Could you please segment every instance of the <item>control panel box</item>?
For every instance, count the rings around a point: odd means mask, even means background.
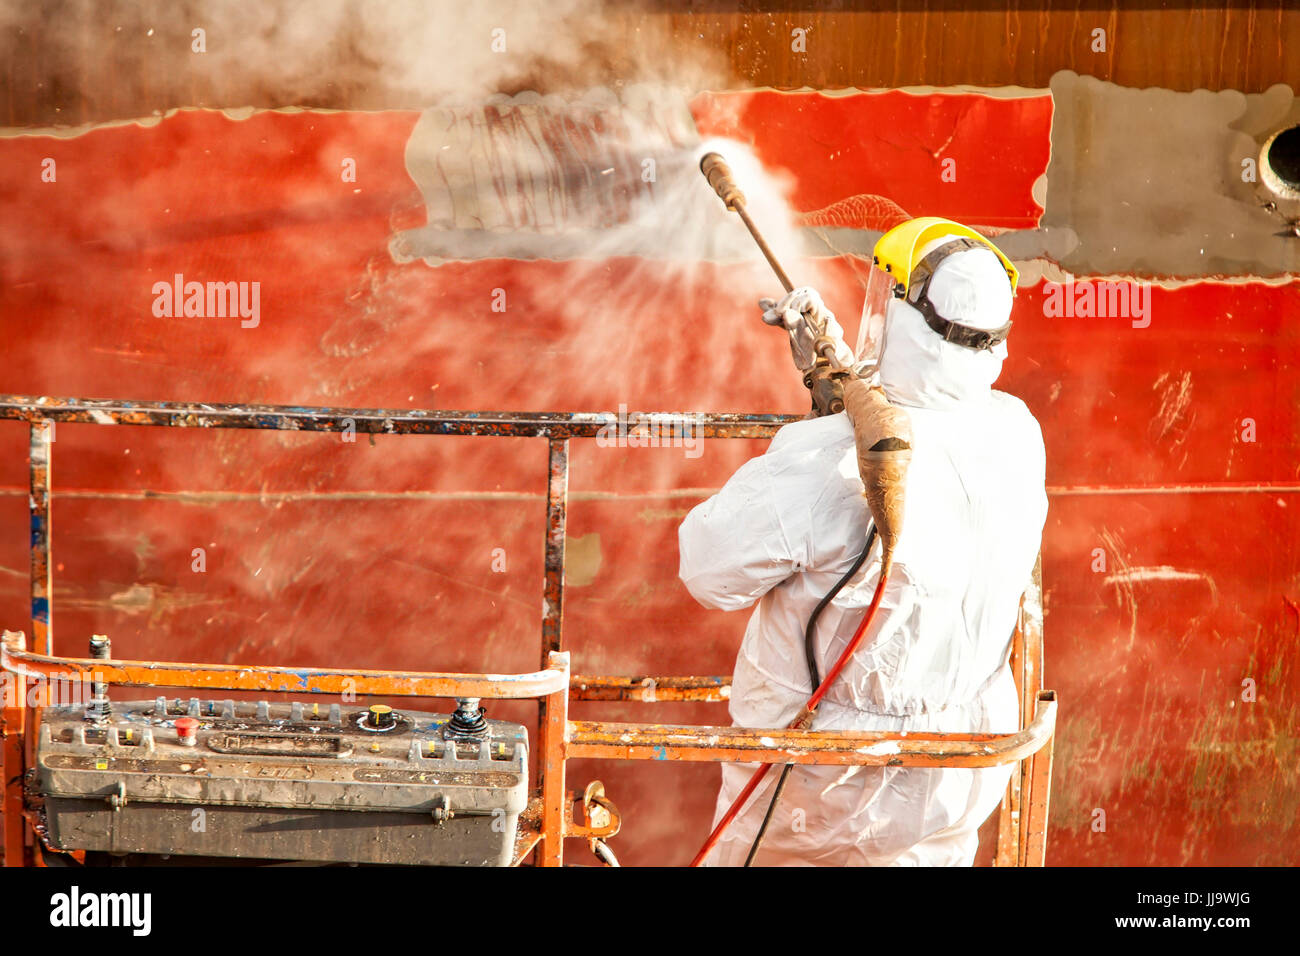
[[[510,865],[519,818],[528,801],[528,731],[520,724],[485,719],[476,707],[451,715],[352,705],[156,699],[113,703],[110,713],[88,716],[85,707],[46,707],[42,712],[34,783],[44,808],[47,839],[55,847],[122,854],[151,854],[353,863],[490,866]]]

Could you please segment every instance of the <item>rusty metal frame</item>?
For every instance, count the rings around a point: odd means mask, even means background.
[[[569,720],[569,701],[727,701],[730,677],[571,675],[562,635],[570,438],[594,438],[616,421],[613,414],[473,412],[199,404],[62,399],[0,395],[0,418],[27,422],[30,429],[31,635],[43,652],[28,650],[24,634],[6,631],[0,655],[0,673],[18,693],[16,705],[0,710],[0,755],[4,793],[0,808],[0,835],[5,865],[20,865],[40,858],[23,807],[22,781],[40,708],[23,706],[25,680],[82,680],[91,675],[110,685],[419,697],[536,698],[539,702],[537,787],[521,819],[514,861],[522,862],[536,851],[535,862],[546,867],[564,864],[564,837],[598,839],[616,833],[620,822],[602,793],[602,813],[594,813],[590,787],[582,802],[587,824],[576,821],[574,796],[567,790],[566,765],[570,758],[630,759],[936,767],[980,767],[1019,762],[999,815],[997,865],[1044,865],[1056,695],[1042,689],[1042,630],[1037,601],[1038,573],[1022,608],[1010,659],[1021,697],[1021,729],[1011,734],[906,734],[791,731]],[[103,660],[54,656],[50,465],[54,428],[57,422],[180,427],[546,438],[548,449],[541,671],[520,675],[418,673]],[[769,438],[798,416],[708,414],[655,417],[658,435],[673,438]]]

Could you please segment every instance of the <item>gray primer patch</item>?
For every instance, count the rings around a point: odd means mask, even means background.
[[[1128,88],[1061,70],[1050,81],[1054,107],[1045,209],[1040,225],[1062,268],[1076,275],[1132,275],[1153,277],[1272,276],[1300,271],[1300,238],[1279,236],[1293,212],[1282,204],[1276,213],[1263,208],[1269,196],[1261,185],[1243,180],[1243,159],[1258,160],[1260,149],[1272,132],[1300,121],[1300,107],[1290,87],[1278,84],[1261,94]]]

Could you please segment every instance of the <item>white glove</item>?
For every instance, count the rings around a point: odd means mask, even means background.
[[[789,332],[792,355],[796,365],[802,372],[812,368],[817,358],[813,350],[816,339],[824,334],[836,342],[835,355],[841,366],[850,367],[854,362],[854,355],[843,339],[843,331],[832,312],[825,306],[818,292],[810,287],[801,287],[789,292],[779,303],[767,298],[759,301],[760,308],[764,309],[762,319],[767,324],[784,328]]]
[[[799,287],[788,293],[777,304],[770,299],[761,299],[759,305],[764,310],[763,320],[766,324],[782,326],[788,330],[793,330],[804,315],[816,316],[823,313],[833,323],[834,317],[826,308],[818,292],[811,287]]]

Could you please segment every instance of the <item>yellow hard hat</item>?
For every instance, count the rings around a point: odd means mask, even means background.
[[[955,235],[970,239],[989,249],[998,257],[1006,272],[1014,293],[1018,280],[1018,272],[1009,259],[988,239],[969,227],[941,217],[921,217],[909,221],[893,228],[880,237],[873,250],[873,264],[888,274],[907,291],[919,261],[921,251],[929,242],[947,235]]]
[[[960,324],[939,314],[928,297],[930,281],[939,265],[950,255],[969,249],[987,248],[996,255],[1015,293],[1019,273],[1009,260],[993,243],[970,227],[940,217],[923,217],[908,221],[886,232],[877,242],[873,251],[873,267],[868,278],[857,353],[859,357],[878,351],[889,301],[902,300],[921,313],[927,325],[947,342],[977,350],[990,350],[1005,340],[1011,329],[1011,321],[996,329],[980,329]],[[927,246],[944,237],[952,238],[922,255]]]

